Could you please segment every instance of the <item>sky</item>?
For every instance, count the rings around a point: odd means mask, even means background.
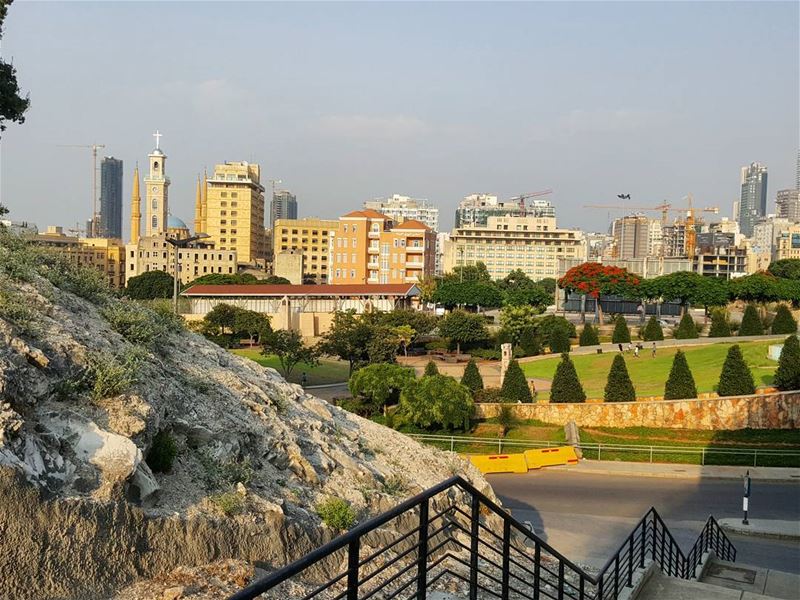
[[[528,2],[499,3],[325,2],[42,2],[17,0],[8,12],[1,53],[15,64],[22,89],[30,93],[31,105],[24,125],[11,124],[0,140],[0,199],[15,220],[72,227],[91,216],[91,155],[88,149],[59,147],[63,144],[106,144],[102,152],[124,160],[123,228],[128,236],[132,167],[145,165],[158,128],[170,175],[170,211],[192,225],[196,175],[220,162],[242,160],[259,163],[268,196],[272,178],[297,195],[300,216],[336,217],[361,206],[365,200],[397,193],[427,199],[441,208],[440,229],[449,230],[458,201],[470,193],[494,193],[503,198],[550,188],[560,226],[603,231],[612,217],[625,211],[585,209],[586,204],[617,204],[616,194],[631,194],[630,205],[651,206],[666,200],[679,207],[690,192],[697,206],[717,205],[726,216],[739,193],[740,167],[757,160],[769,168],[769,208],[774,211],[775,191],[794,186],[800,127],[800,2]]]

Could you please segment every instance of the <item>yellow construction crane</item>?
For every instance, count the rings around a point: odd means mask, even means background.
[[[62,144],[57,145],[60,147],[83,148],[91,149],[92,153],[92,211],[91,230],[86,233],[92,237],[98,237],[99,233],[98,229],[97,190],[97,153],[99,149],[105,148],[105,144],[95,144],[90,145]]]
[[[646,207],[638,206],[612,205],[585,205],[584,208],[601,209],[618,209],[634,211],[660,211],[662,215],[661,220],[662,227],[668,225],[668,212],[674,212],[683,213],[685,216],[683,222],[686,228],[685,249],[687,256],[692,256],[694,253],[696,234],[694,227],[699,220],[695,214],[699,212],[719,213],[719,207],[714,206],[701,208],[695,208],[693,205],[693,198],[690,193],[686,197],[689,206],[684,208],[678,208],[667,202],[663,202],[659,205]]]

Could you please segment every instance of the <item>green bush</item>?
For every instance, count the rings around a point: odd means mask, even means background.
[[[615,322],[615,326],[612,335],[612,343],[630,343],[631,341],[630,331],[624,316],[622,315],[617,315]]]
[[[505,374],[501,388],[501,395],[506,401],[513,402],[532,403],[532,395],[526,378],[521,368],[516,360],[512,360]]]
[[[598,330],[594,326],[589,323],[586,323],[583,328],[580,335],[579,342],[579,346],[593,346],[599,344],[599,337]]]
[[[549,340],[551,332],[553,328],[563,328],[567,333],[567,337],[572,338],[577,338],[577,331],[575,325],[563,317],[554,315],[548,315],[546,316],[535,320],[535,324],[536,330],[543,340]]]
[[[342,498],[331,497],[316,505],[316,512],[325,524],[333,529],[340,531],[345,531],[351,528],[356,522],[356,513],[348,502]]]
[[[688,399],[697,397],[697,391],[694,379],[683,352],[679,349],[675,355],[665,388],[664,397],[665,400]]]
[[[664,340],[663,330],[658,320],[655,316],[651,316],[646,325],[643,332],[642,337],[644,341],[659,341]]]
[[[709,332],[709,337],[731,337],[731,328],[728,319],[727,311],[723,309],[717,309],[712,312],[711,319],[711,324]]]
[[[688,309],[687,309],[682,317],[680,322],[673,335],[675,339],[695,339],[699,337],[696,324]]]
[[[411,423],[419,427],[426,428],[437,426],[452,429],[460,428],[468,429],[474,408],[472,396],[469,390],[451,377],[440,375],[432,375],[415,380],[406,385],[401,393],[399,409],[403,416]]]
[[[156,313],[133,301],[123,300],[110,303],[101,309],[102,316],[106,319],[113,330],[120,334],[133,344],[148,347],[154,346],[157,340],[168,332],[162,320]]]
[[[586,399],[586,395],[579,379],[573,363],[567,353],[563,354],[557,368],[551,385],[550,398],[550,403],[583,403]]]
[[[772,334],[793,334],[797,332],[797,322],[793,316],[788,306],[784,304],[779,304],[775,317],[772,323],[771,330]]]
[[[385,405],[398,403],[401,390],[411,381],[415,379],[414,370],[396,364],[380,363],[361,368],[352,375],[349,381],[349,389],[354,398],[361,402],[359,409],[352,411],[364,416],[370,416],[382,410]]]
[[[174,280],[172,276],[164,271],[158,270],[153,270],[141,274],[128,279],[124,291],[125,295],[132,299],[139,300],[150,300],[158,298],[172,298],[174,291]]]
[[[632,402],[636,400],[636,395],[635,390],[627,370],[626,364],[622,354],[615,354],[605,387],[604,396],[604,402]]]
[[[796,335],[791,335],[785,339],[775,376],[773,384],[781,391],[800,390],[800,342]]]
[[[483,380],[478,368],[474,360],[470,360],[466,366],[461,380],[461,384],[467,387],[473,394],[477,391],[483,389]]]
[[[449,350],[450,345],[448,340],[441,339],[430,341],[424,344],[424,348],[429,351],[442,350]]]
[[[501,350],[490,349],[482,348],[476,348],[469,351],[470,355],[477,358],[481,358],[487,360],[500,360],[502,355]]]
[[[436,363],[431,359],[426,365],[423,375],[425,377],[439,375],[439,371]]]
[[[738,345],[734,345],[729,348],[722,370],[717,388],[717,393],[721,396],[729,396],[750,395],[755,393],[755,383],[752,374],[745,361]]]
[[[232,516],[243,512],[245,505],[245,500],[237,491],[229,491],[219,494],[209,496],[209,501],[218,508],[221,512],[227,516]]]
[[[197,453],[198,459],[204,471],[204,479],[207,489],[214,490],[227,488],[238,483],[247,484],[252,479],[253,469],[250,462],[247,458],[241,461],[229,460],[231,461],[220,461],[207,451],[204,450]]]
[[[752,304],[748,304],[745,309],[738,333],[739,336],[762,335],[764,334],[763,325],[759,317],[756,307]]]
[[[93,399],[97,400],[117,396],[127,391],[136,381],[139,367],[144,357],[141,350],[133,348],[118,356],[105,352],[94,353],[89,356],[89,364],[87,372],[87,379],[92,392]]]
[[[29,304],[22,295],[11,291],[2,289],[3,281],[0,281],[0,317],[10,323],[19,335],[35,336],[40,332],[40,326],[37,311],[31,308]]]
[[[150,449],[146,457],[146,462],[153,472],[158,473],[166,473],[170,471],[178,451],[177,445],[174,439],[168,431],[163,430],[158,432],[154,438]]]
[[[555,327],[551,330],[548,342],[551,353],[562,353],[569,352],[571,349],[570,341],[567,330],[563,327]]]
[[[497,418],[498,423],[502,429],[502,435],[506,436],[510,430],[517,426],[520,422],[520,419],[516,415],[513,406],[514,405],[504,404],[500,406]]]
[[[474,401],[477,403],[502,403],[503,400],[500,388],[486,388],[477,391],[474,395]]]
[[[520,336],[519,344],[525,356],[535,356],[541,354],[542,348],[541,339],[533,327],[523,330]]]

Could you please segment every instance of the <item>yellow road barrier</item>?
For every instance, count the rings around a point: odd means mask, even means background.
[[[468,460],[484,474],[497,473],[525,473],[529,470],[550,466],[577,464],[578,458],[572,446],[526,450],[524,453],[480,455],[467,455]]]
[[[483,474],[492,473],[527,473],[528,467],[524,454],[501,454],[499,455],[469,455],[468,458]]]
[[[529,469],[538,469],[542,467],[573,464],[578,464],[578,458],[572,445],[563,447],[536,449],[531,449],[524,452],[525,459]]]

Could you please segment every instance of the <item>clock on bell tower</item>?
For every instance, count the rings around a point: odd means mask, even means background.
[[[155,236],[166,232],[167,228],[169,178],[165,175],[165,165],[167,157],[160,148],[160,141],[161,133],[157,130],[153,135],[156,139],[156,147],[149,155],[149,173],[144,179],[145,186],[146,212],[145,231],[146,236]]]

